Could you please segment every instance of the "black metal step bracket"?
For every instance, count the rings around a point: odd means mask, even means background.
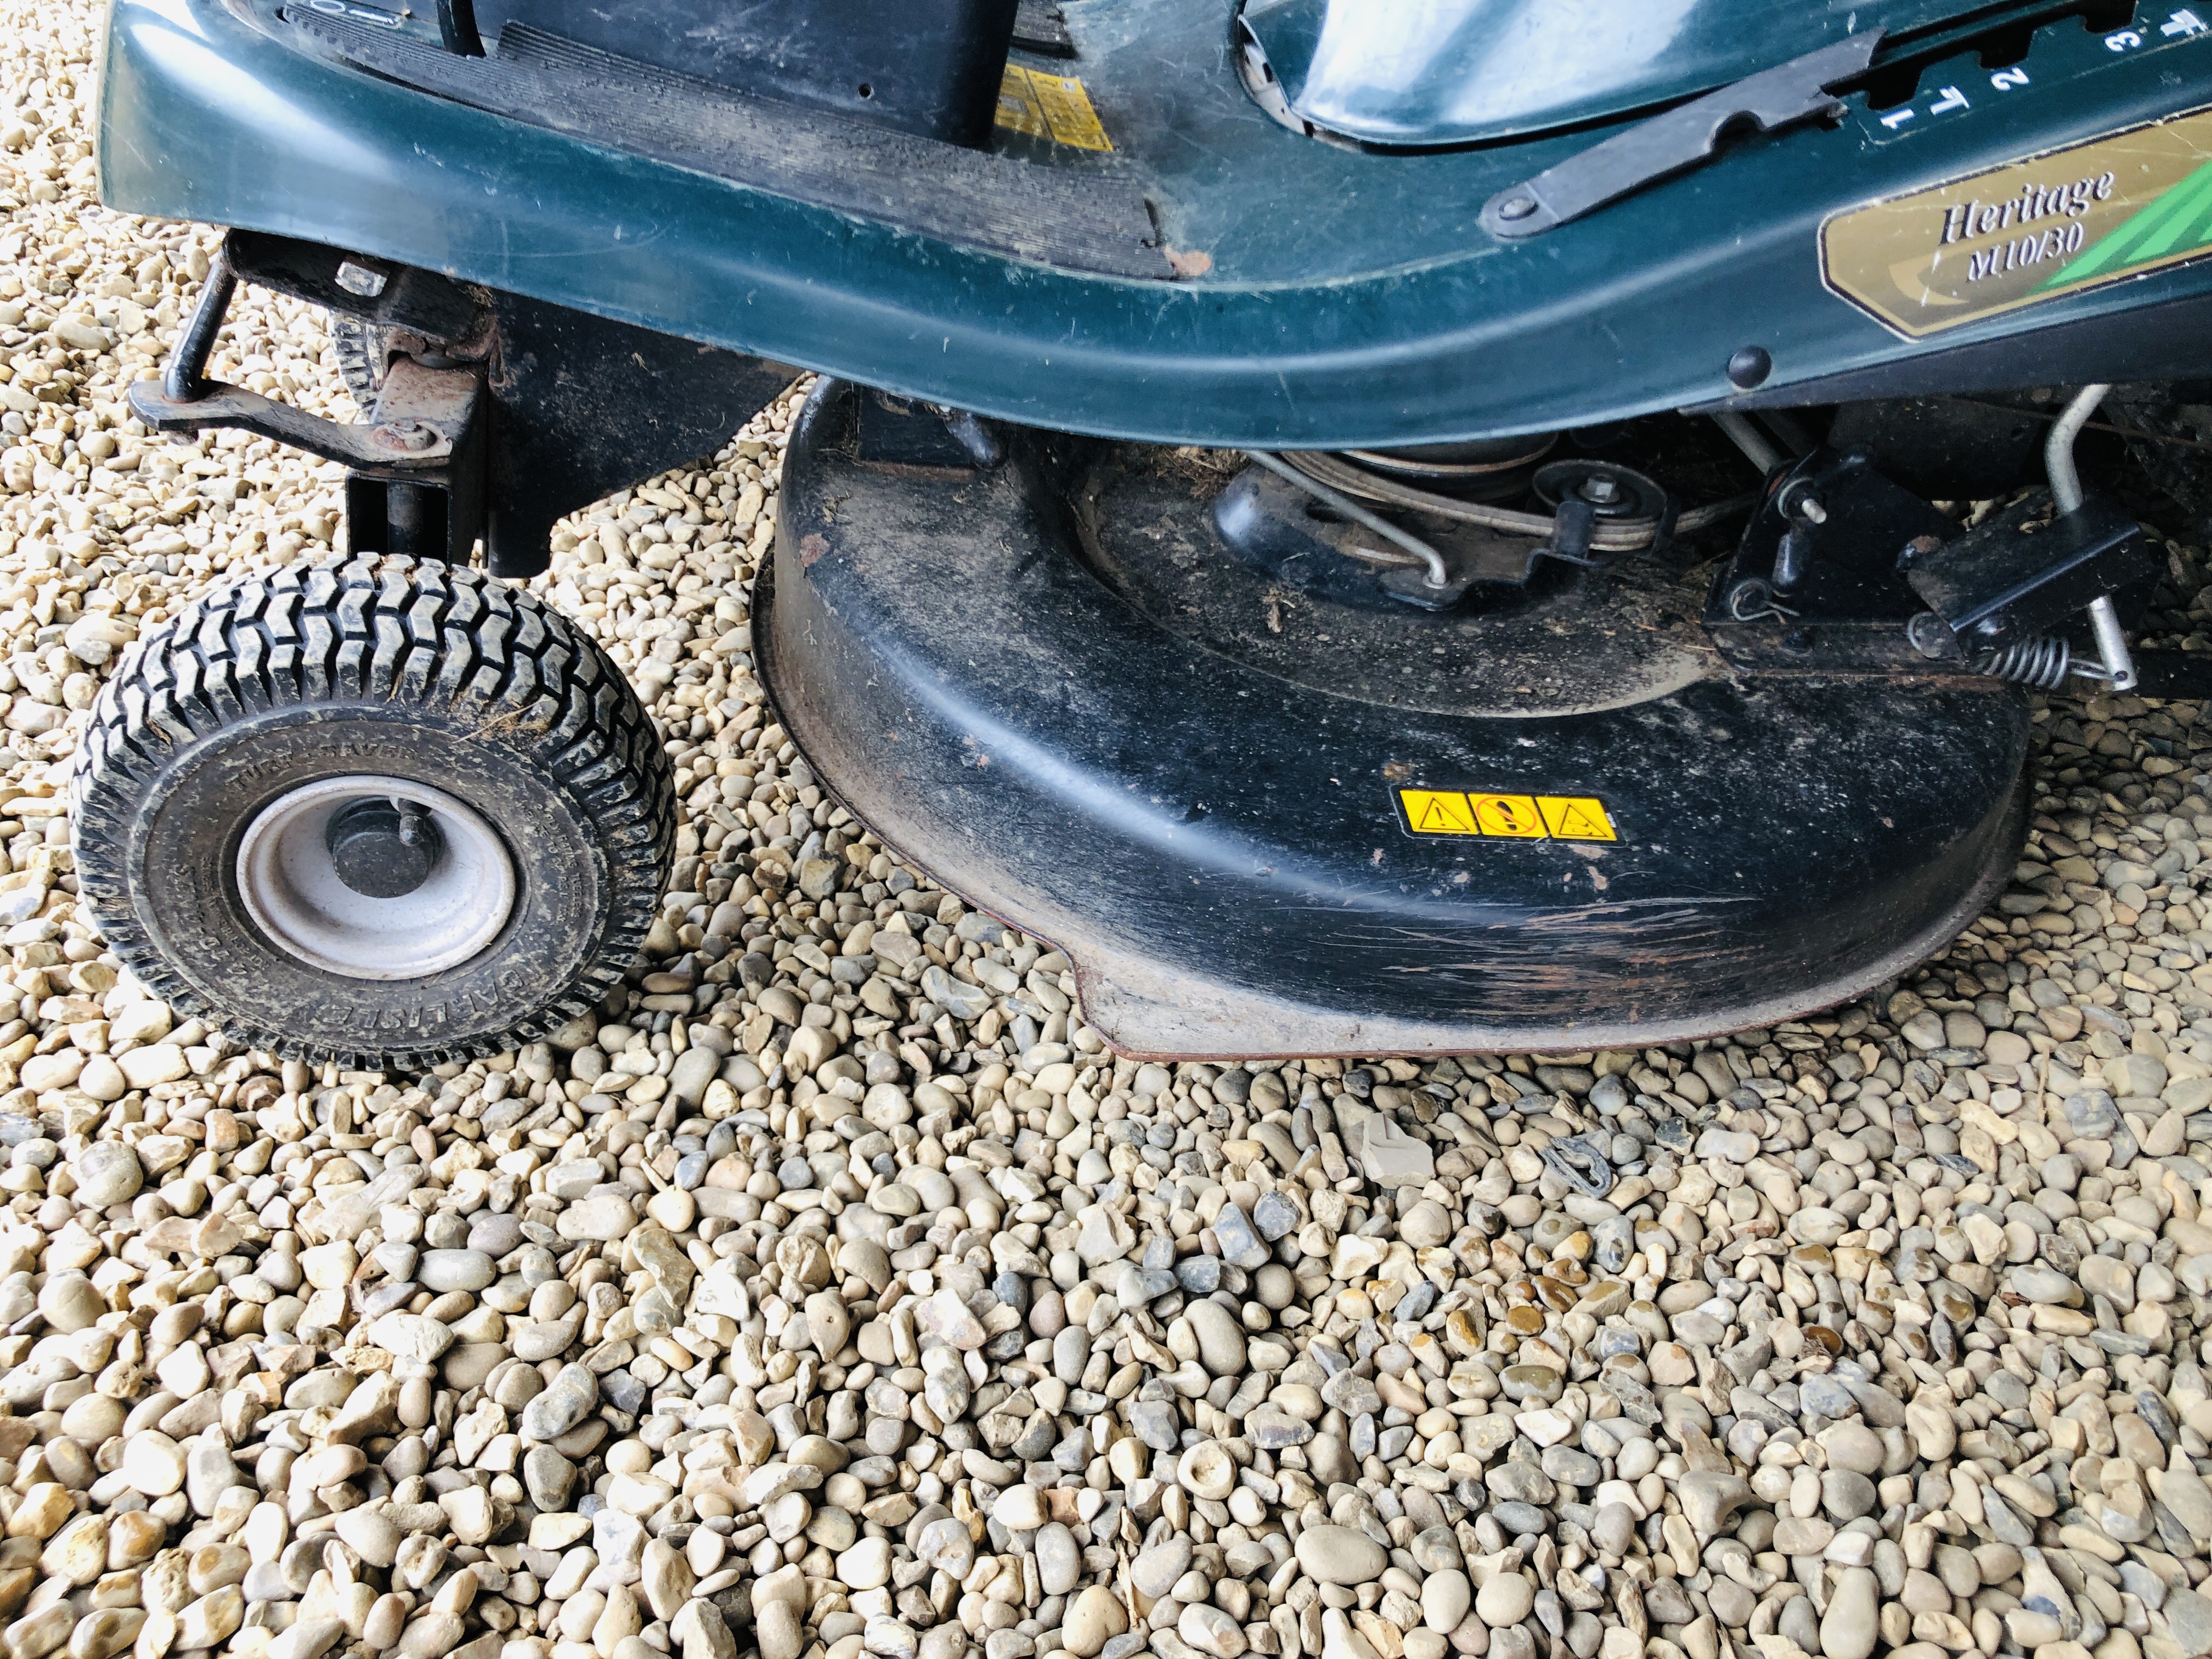
[[[206,378],[206,366],[242,275],[236,254],[281,239],[243,239],[234,234],[216,252],[197,305],[159,381],[138,381],[129,392],[132,410],[151,429],[183,434],[223,428],[245,430],[345,465],[349,544],[356,551],[394,552],[466,563],[483,532],[484,364],[479,361],[434,368],[406,356],[392,362],[368,422],[351,425],[324,419],[249,390]],[[330,290],[365,301],[370,318],[428,323],[441,329],[474,323],[474,307],[377,306],[393,288],[390,274],[325,249],[330,257]],[[323,285],[280,269],[270,285],[289,291]]]

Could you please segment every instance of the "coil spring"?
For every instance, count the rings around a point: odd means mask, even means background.
[[[1975,672],[2049,691],[2062,690],[2074,665],[2069,646],[2064,637],[2046,635],[2022,641],[1985,653],[1975,662]]]

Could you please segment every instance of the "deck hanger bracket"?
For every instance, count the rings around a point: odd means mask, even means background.
[[[1830,87],[1868,70],[1884,32],[1874,28],[1802,56],[1657,115],[1495,195],[1482,210],[1481,223],[1494,237],[1521,240],[1575,219],[1660,180],[1703,163],[1719,151],[1725,135],[1746,123],[1765,133],[1842,111]]]
[[[479,425],[485,370],[477,362],[434,369],[410,359],[395,359],[371,420],[358,426],[331,421],[244,388],[206,378],[205,368],[240,278],[266,279],[267,272],[240,252],[250,240],[233,232],[212,258],[198,303],[185,325],[161,380],[134,382],[128,397],[133,413],[152,430],[185,435],[215,428],[238,428],[343,465],[355,471],[406,479],[451,467]],[[342,307],[350,313],[377,315],[365,299]],[[295,294],[302,286],[279,275],[269,285]],[[366,265],[346,260],[337,269],[374,276]]]

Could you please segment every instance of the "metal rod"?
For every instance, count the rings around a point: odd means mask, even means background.
[[[2053,501],[2061,514],[2070,514],[2081,507],[2084,495],[2074,452],[2077,436],[2111,389],[2109,384],[2099,383],[2084,386],[2053,424],[2045,446],[2045,459]],[[2132,691],[2139,678],[2113,600],[2107,594],[2091,602],[2088,611],[2103,672],[2099,677],[2113,691]],[[2077,663],[2075,672],[2083,672]]]
[[[2113,600],[2107,594],[2093,601],[2087,609],[2104,670],[2103,679],[2112,690],[2121,692],[2135,690],[2139,678]]]
[[[207,395],[209,383],[203,372],[227,315],[237,282],[224,246],[219,245],[211,257],[198,301],[179,335],[162,377],[163,393],[174,402],[193,402]]]
[[[2054,423],[2046,439],[2045,460],[2054,503],[2062,515],[2079,509],[2084,498],[2073,450],[2079,434],[2112,387],[2107,384],[2085,385]]]
[[[1759,421],[1792,457],[1801,457],[1810,453],[1816,446],[1802,423],[1785,410],[1760,410]]]
[[[1712,416],[1715,422],[1762,474],[1770,473],[1786,459],[1752,422],[1745,415],[1735,411],[1723,411]]]
[[[1273,453],[1247,451],[1249,458],[1358,525],[1369,529],[1416,557],[1425,567],[1425,585],[1439,590],[1449,586],[1450,575],[1443,556],[1432,546],[1406,532],[1338,491],[1296,470]]]

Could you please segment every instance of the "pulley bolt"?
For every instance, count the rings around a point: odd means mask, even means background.
[[[1597,505],[1608,505],[1620,499],[1622,491],[1618,480],[1601,475],[1596,475],[1585,479],[1579,487],[1578,493],[1583,500]]]
[[[381,295],[387,284],[387,278],[384,274],[349,260],[343,260],[337,267],[335,280],[339,288],[359,297],[375,298]]]
[[[428,450],[437,441],[437,432],[422,422],[410,418],[377,425],[372,430],[372,435],[380,442],[400,450],[417,453]]]

